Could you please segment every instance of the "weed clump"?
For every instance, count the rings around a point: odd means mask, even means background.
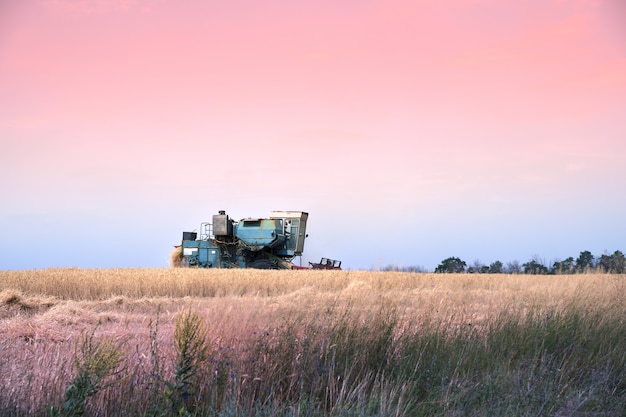
[[[120,345],[114,340],[110,338],[95,338],[94,334],[83,333],[76,349],[74,362],[76,374],[65,391],[65,400],[60,408],[48,407],[49,416],[75,417],[83,415],[85,411],[85,401],[90,397],[109,385],[104,381],[109,377],[122,373],[120,366],[124,359]]]

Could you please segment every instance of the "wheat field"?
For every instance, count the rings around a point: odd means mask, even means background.
[[[574,382],[554,379],[556,394],[539,409],[528,406],[535,415],[601,415],[619,414],[624,410],[596,391],[584,393],[581,388],[596,380],[600,388],[613,390],[611,398],[624,398],[625,385],[623,346],[617,342],[625,333],[626,276],[591,274],[551,276],[439,274],[357,271],[298,271],[163,269],[91,269],[63,268],[25,271],[0,271],[0,415],[46,415],[43,409],[62,402],[68,386],[78,371],[77,348],[85,334],[117,342],[125,357],[117,385],[112,378],[86,401],[86,412],[95,415],[119,415],[111,405],[114,398],[123,398],[131,415],[150,415],[148,394],[127,387],[153,387],[147,380],[159,357],[162,374],[177,375],[175,336],[182,312],[196,311],[206,329],[206,346],[215,363],[228,363],[230,379],[217,389],[198,388],[207,402],[211,391],[211,405],[196,405],[196,415],[294,415],[295,407],[311,415],[454,415],[466,408],[472,385],[485,378],[502,378],[490,362],[468,356],[469,346],[481,350],[494,335],[511,331],[509,321],[535,337],[557,338],[543,322],[564,326],[562,332],[588,343],[593,331],[606,328],[607,342],[587,349],[597,349],[598,361],[573,390]],[[437,383],[428,382],[429,391],[416,383],[428,373],[418,369],[427,346],[401,353],[416,343],[427,343],[430,336],[438,338],[437,347],[450,341],[448,356],[470,361]],[[336,364],[342,343],[329,344],[340,329],[350,360],[321,379],[318,368],[293,370],[304,366],[303,355],[310,346],[316,346],[316,360]],[[499,385],[518,383],[530,360],[508,350],[500,359],[511,377]],[[273,355],[282,359],[262,371],[245,363],[259,361],[257,345],[273,346]],[[489,415],[497,410],[480,398],[473,400],[474,415]],[[346,375],[361,375],[351,363],[377,370],[366,373],[353,385],[348,384]],[[245,385],[268,384],[271,395],[255,389],[244,399]],[[370,359],[370,351],[378,344],[394,348],[380,357]],[[516,398],[496,409],[504,415],[515,415]],[[405,361],[416,349],[422,352],[414,365]],[[532,350],[532,360],[546,359],[544,350]],[[299,383],[272,385],[267,381],[283,378]],[[538,381],[551,367],[536,369]],[[283,375],[278,373],[286,363],[292,367]],[[492,352],[484,352],[485,357],[497,358]],[[465,347],[455,350],[460,339]],[[362,404],[366,392],[369,406]],[[436,371],[444,373],[444,362]],[[601,361],[609,355],[610,364]],[[607,370],[595,369],[601,363]],[[291,351],[280,350],[289,344]]]

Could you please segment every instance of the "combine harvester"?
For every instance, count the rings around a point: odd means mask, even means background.
[[[237,222],[233,220],[223,210],[213,216],[213,223],[201,223],[199,239],[197,232],[183,232],[182,243],[172,254],[172,267],[224,268],[289,269],[341,269],[341,262],[324,258],[319,263],[310,263],[310,267],[297,266],[291,261],[303,253],[308,213],[297,211],[272,211],[269,218],[246,218]]]

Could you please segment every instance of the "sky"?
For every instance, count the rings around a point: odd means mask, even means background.
[[[223,209],[234,219],[267,217],[272,210],[307,211],[309,220],[302,264],[325,257],[342,260],[345,269],[418,266],[431,271],[445,258],[456,256],[469,264],[543,259],[547,265],[587,250],[596,256],[626,249],[626,3],[616,0],[341,0],[231,0],[0,0],[0,269],[165,267],[184,230],[191,231]]]

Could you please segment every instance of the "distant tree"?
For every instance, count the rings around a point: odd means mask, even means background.
[[[392,265],[388,265],[381,268],[380,271],[389,272],[406,272],[419,273],[423,273],[427,272],[426,268],[423,267],[418,265],[414,266],[402,266]]]
[[[522,267],[519,262],[520,261],[514,260],[507,263],[506,267],[503,272],[511,274],[518,274],[522,272]]]
[[[607,254],[604,254],[599,257],[597,265],[598,267],[602,272],[610,273],[611,269],[611,265],[612,261],[611,256]]]
[[[575,263],[575,267],[578,272],[584,272],[594,267],[594,256],[588,251],[581,251]]]
[[[552,273],[557,274],[573,274],[575,271],[575,263],[573,257],[569,257],[562,261],[554,261],[552,268]]]
[[[536,255],[535,257],[522,265],[524,273],[528,274],[541,275],[548,274],[549,270]]]
[[[609,273],[623,273],[626,269],[626,259],[623,253],[618,250],[611,255],[603,254],[598,261],[598,265],[604,272]]]
[[[612,256],[613,260],[612,267],[613,265],[614,270],[613,272],[617,273],[622,274],[626,272],[626,258],[624,254],[620,251],[619,250],[614,252]]]
[[[459,257],[449,257],[441,262],[437,267],[434,272],[437,273],[461,273],[465,271],[466,266],[466,262],[462,261]]]
[[[480,261],[478,259],[473,262],[472,266],[468,267],[467,270],[468,273],[487,273],[489,268]]]
[[[503,266],[502,262],[498,261],[494,261],[489,267],[489,273],[494,274],[499,274],[503,272]]]

